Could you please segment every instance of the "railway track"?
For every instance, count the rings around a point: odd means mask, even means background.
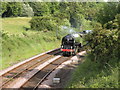
[[[47,76],[61,64],[66,61],[70,59],[72,57],[62,57],[64,56],[60,57],[55,60],[48,65],[42,69],[30,79],[23,85],[19,88],[22,90],[26,89],[24,88],[29,88],[35,90],[37,90],[38,89],[40,84],[45,80]]]
[[[35,68],[40,65],[44,63],[48,60],[54,57],[59,53],[60,53],[60,49],[55,49],[55,50],[48,52],[36,57],[31,59],[31,60],[25,62],[15,67],[10,70],[6,71],[0,75],[0,78],[2,78],[2,82],[0,82],[0,88],[5,88],[15,80],[16,80],[21,77],[23,77],[28,73],[30,72]]]

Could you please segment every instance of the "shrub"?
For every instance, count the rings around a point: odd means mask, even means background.
[[[69,21],[66,19],[64,19],[62,20],[56,17],[48,16],[42,16],[38,17],[33,17],[31,21],[30,20],[31,27],[34,31],[35,30],[41,31],[44,30],[42,31],[47,30],[49,31],[59,29],[59,26],[64,25],[69,25],[70,27]]]
[[[120,39],[120,32],[119,28],[120,26],[119,19],[120,15],[119,14],[117,15],[116,16],[115,20],[111,21],[107,22],[109,23],[104,24],[104,30],[102,27],[98,27],[97,29],[97,27],[92,31],[94,32],[86,36],[85,41],[86,39],[89,43],[88,47],[86,48],[89,49],[89,51],[94,58],[95,61],[98,61],[103,64],[107,63],[110,59],[118,58],[118,52],[120,52],[118,48],[118,46],[120,41],[119,37]],[[101,26],[100,24],[99,26]]]
[[[118,14],[115,16],[115,20],[111,21],[107,22],[109,23],[104,24],[104,28],[109,29],[119,29],[120,27],[120,14]]]
[[[56,27],[55,23],[55,19],[54,21],[53,18],[45,16],[43,17],[33,17],[31,21],[30,20],[31,27],[32,29],[40,31],[43,30],[47,29],[48,30],[52,30],[56,29],[55,25]]]
[[[104,28],[111,29],[118,29],[119,26],[117,22],[113,21],[109,21],[108,23],[104,24]]]
[[[110,60],[111,58],[115,58],[118,57],[118,51],[119,53],[118,48],[118,41],[119,43],[118,34],[119,34],[118,31],[119,33],[118,29],[110,31],[111,30],[99,29],[95,29],[92,34],[88,35],[86,38],[87,41],[89,41],[89,47],[88,45],[90,52],[94,56],[94,60],[99,62],[103,64],[104,64]]]

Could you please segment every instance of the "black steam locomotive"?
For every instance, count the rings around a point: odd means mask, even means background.
[[[85,35],[91,32],[91,30],[85,30],[85,31],[71,34],[69,34],[62,38],[61,50],[64,56],[65,55],[74,55],[78,52],[79,52],[81,47],[86,44],[86,41],[85,43],[83,39]]]

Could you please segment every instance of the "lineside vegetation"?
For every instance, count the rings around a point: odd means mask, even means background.
[[[30,29],[30,25],[29,22],[31,19],[32,18],[28,18],[22,17],[24,18],[8,18],[2,19],[3,21],[3,25],[2,29],[4,30],[0,31],[0,32],[2,36],[2,63],[1,62],[0,64],[2,64],[2,67],[1,69],[4,69],[14,64],[26,59],[43,52],[59,47],[60,43],[60,40],[56,39],[56,32],[48,31],[50,32],[37,31],[27,30],[25,29]],[[17,21],[20,24],[16,24]]]

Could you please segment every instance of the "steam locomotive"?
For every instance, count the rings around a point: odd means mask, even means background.
[[[93,31],[89,30],[84,30],[86,31],[76,33],[70,34],[67,35],[62,38],[61,50],[64,56],[65,55],[76,55],[76,53],[80,51],[81,47],[87,43],[83,40],[83,39],[85,35]]]

